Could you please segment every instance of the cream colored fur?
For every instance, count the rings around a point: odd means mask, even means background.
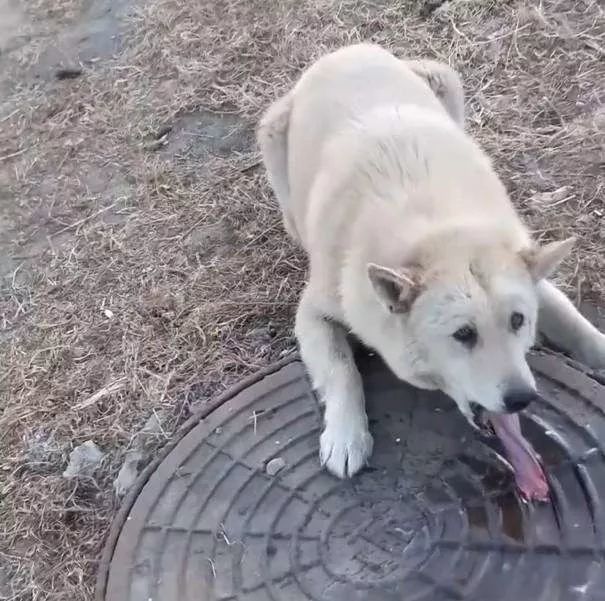
[[[321,462],[340,478],[358,472],[372,452],[361,381],[346,336],[349,331],[378,352],[398,377],[422,388],[440,388],[455,400],[463,413],[472,421],[471,402],[493,411],[506,411],[505,400],[511,391],[533,391],[536,384],[524,358],[539,326],[547,337],[593,367],[605,367],[605,336],[584,319],[565,296],[546,280],[571,248],[570,240],[541,247],[534,244],[515,211],[487,156],[464,131],[463,91],[458,75],[446,65],[430,61],[403,61],[377,46],[356,45],[328,54],[309,68],[290,92],[270,106],[259,127],[258,138],[269,179],[281,207],[287,232],[309,253],[310,275],[298,307],[295,330],[303,360],[325,406],[325,426],[320,443]],[[460,329],[470,325],[477,341],[460,343]],[[521,328],[512,330],[513,314],[523,315]]]

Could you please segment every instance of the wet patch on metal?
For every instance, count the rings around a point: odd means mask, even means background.
[[[247,382],[188,425],[183,434],[141,478],[113,528],[100,568],[97,601],[292,601],[533,600],[602,600],[605,589],[605,387],[576,365],[548,353],[536,353],[531,360],[544,399],[523,414],[522,429],[543,458],[551,490],[551,502],[527,505],[518,495],[501,449],[472,431],[450,400],[438,394],[419,391],[396,380],[376,357],[360,357],[375,445],[370,467],[350,481],[342,482],[319,469],[318,454],[321,414],[300,362],[294,358]]]

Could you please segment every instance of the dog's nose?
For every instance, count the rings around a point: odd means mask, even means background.
[[[505,395],[503,400],[506,410],[511,413],[515,413],[524,409],[533,401],[537,399],[537,393],[532,390],[519,390],[515,391],[510,391]]]

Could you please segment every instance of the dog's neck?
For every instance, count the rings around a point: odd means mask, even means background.
[[[384,220],[385,227],[373,236],[359,236],[365,245],[356,248],[355,254],[348,259],[356,263],[355,269],[364,274],[368,263],[375,263],[394,269],[410,266],[416,266],[426,270],[440,261],[457,258],[461,261],[469,262],[474,258],[496,253],[507,255],[519,253],[530,246],[529,234],[523,229],[511,229],[494,222],[483,220],[475,222],[467,220],[463,223],[455,221],[446,222],[437,226],[426,224],[420,220],[411,227],[408,227]]]

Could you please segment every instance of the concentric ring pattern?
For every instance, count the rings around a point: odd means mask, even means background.
[[[576,368],[551,355],[541,353],[531,359],[545,400],[535,404],[523,419],[523,428],[544,460],[552,492],[552,503],[527,505],[516,494],[508,466],[493,443],[472,432],[450,401],[439,395],[420,392],[394,379],[378,360],[366,357],[361,360],[375,445],[371,466],[352,481],[342,482],[323,472],[318,465],[319,410],[299,362],[295,360],[256,382],[218,407],[184,436],[147,479],[122,525],[106,575],[100,579],[100,597],[108,601],[434,601],[460,599],[479,601],[595,601],[605,599],[605,402],[605,387]]]

